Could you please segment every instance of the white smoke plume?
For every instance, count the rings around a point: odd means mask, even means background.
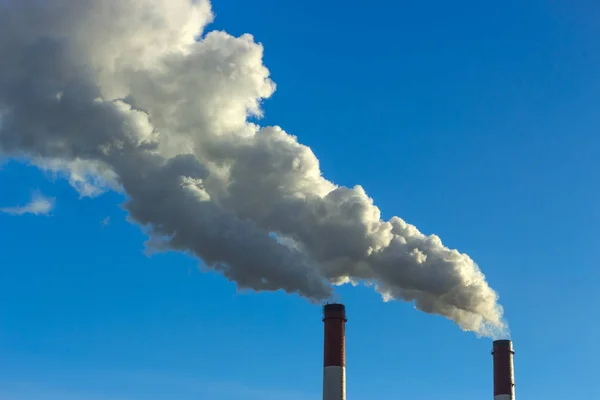
[[[46,215],[50,214],[54,207],[55,203],[55,199],[46,197],[39,192],[35,192],[32,197],[29,203],[19,206],[8,207],[0,208],[0,212],[11,215],[18,216],[27,214],[40,215]]]
[[[95,195],[104,190],[122,190],[127,194],[129,216],[152,233],[151,243],[159,249],[189,251],[242,288],[267,291],[284,290],[317,301],[332,297],[332,284],[361,281],[373,285],[385,300],[396,299],[413,302],[419,310],[448,317],[464,329],[488,336],[504,331],[503,312],[497,296],[472,258],[444,246],[436,235],[426,236],[398,217],[383,222],[379,210],[361,187],[339,187],[323,177],[317,159],[311,150],[279,127],[261,127],[248,121],[261,115],[261,102],[276,90],[262,61],[263,49],[250,35],[234,37],[222,31],[204,32],[213,17],[209,0],[5,0],[0,3],[0,152],[11,157],[27,157],[43,169],[63,173],[82,195]]]

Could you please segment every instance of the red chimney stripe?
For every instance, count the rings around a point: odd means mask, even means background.
[[[345,325],[346,319],[344,306],[340,304],[331,304],[324,307],[324,367],[333,366],[338,366],[345,367]]]
[[[511,342],[503,343],[494,343],[493,357],[494,377],[494,396],[499,395],[512,395],[514,392],[514,387],[513,352]]]

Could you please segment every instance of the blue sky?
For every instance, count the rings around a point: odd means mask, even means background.
[[[217,17],[212,27],[237,35],[248,32],[265,45],[265,63],[279,89],[264,105],[266,115],[261,124],[278,124],[310,146],[320,159],[325,176],[341,185],[362,184],[387,218],[397,214],[426,233],[437,233],[448,246],[472,255],[500,296],[515,340],[517,395],[529,398],[586,398],[596,393],[593,373],[598,356],[597,292],[600,227],[600,182],[596,175],[600,116],[597,108],[600,85],[599,5],[583,0],[574,5],[563,1],[448,2],[437,0],[418,2],[375,0],[369,3],[307,0],[297,4],[271,1],[213,0]],[[15,162],[7,162],[0,171],[0,207],[26,203],[35,190],[57,199],[51,217],[0,215],[0,400],[23,400],[254,399],[313,399],[321,397],[322,325],[319,308],[296,297],[279,294],[236,293],[235,286],[220,276],[198,272],[197,261],[181,254],[143,255],[146,237],[139,227],[127,222],[120,195],[111,193],[92,199],[81,199],[67,183]],[[463,332],[444,318],[416,312],[409,303],[383,303],[371,289],[344,287],[338,290],[348,308],[348,398],[403,396],[418,400],[443,396],[468,400],[492,397],[490,341]]]

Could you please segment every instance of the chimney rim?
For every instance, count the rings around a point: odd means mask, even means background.
[[[346,322],[347,321],[346,314],[345,305],[341,303],[331,303],[323,306],[323,321],[330,319],[340,319]]]

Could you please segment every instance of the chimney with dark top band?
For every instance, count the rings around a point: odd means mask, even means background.
[[[323,309],[324,335],[324,363],[323,386],[323,400],[346,400],[345,354],[345,329],[346,317],[345,306],[342,304],[326,304]]]
[[[494,400],[513,400],[515,399],[513,355],[514,355],[512,340],[497,340],[493,342],[493,349],[492,353],[493,357],[494,385]]]

